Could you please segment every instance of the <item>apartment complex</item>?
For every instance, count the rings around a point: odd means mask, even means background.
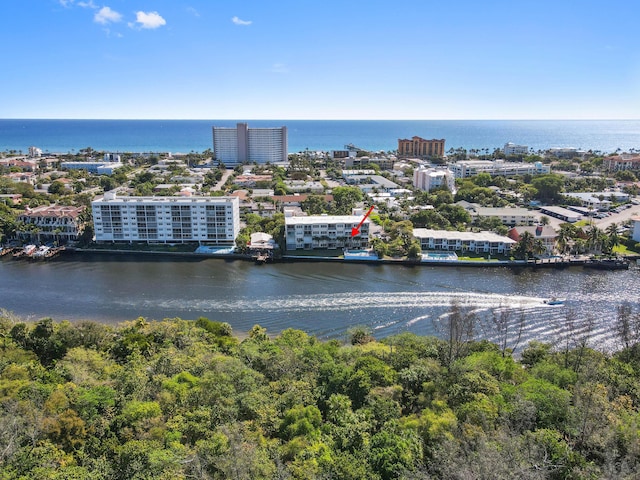
[[[463,232],[455,231],[435,230],[423,228],[414,228],[413,235],[420,243],[422,251],[433,250],[453,251],[498,254],[504,254],[508,253],[513,245],[518,242],[510,238],[502,236],[492,232]]]
[[[414,169],[413,182],[414,187],[424,191],[430,191],[436,188],[442,187],[446,187],[450,192],[455,193],[455,179],[453,173],[447,168],[440,168],[438,169],[422,166]]]
[[[268,162],[273,163],[286,162],[288,158],[287,127],[265,128],[249,128],[247,123],[238,123],[235,128],[223,127],[212,127],[213,133],[213,147],[216,160],[223,163],[227,166],[233,167],[243,163],[254,163],[263,164]]]
[[[24,240],[43,242],[55,241],[61,244],[76,241],[84,228],[84,224],[81,219],[81,214],[85,207],[78,207],[58,205],[51,205],[49,206],[42,206],[32,209],[27,208],[25,212],[18,217],[18,221],[27,226],[24,230],[18,232],[18,237]]]
[[[616,156],[606,157],[603,162],[603,165],[606,170],[610,172],[614,172],[628,170],[640,170],[640,155],[622,154]]]
[[[503,160],[497,160],[493,161],[485,160],[466,160],[453,163],[449,167],[453,172],[456,178],[463,178],[476,175],[480,173],[488,173],[493,176],[498,175],[509,176],[529,174],[536,175],[550,173],[550,166],[542,164],[542,162],[529,163],[515,162],[507,162]]]
[[[526,155],[530,152],[528,146],[515,144],[511,142],[509,142],[504,145],[503,151],[505,156],[518,155]]]
[[[499,218],[504,225],[514,226],[517,225],[532,225],[537,222],[537,217],[533,212],[524,208],[516,207],[485,207],[480,206],[467,210],[474,221],[481,218],[488,218],[495,217]]]
[[[420,158],[435,157],[443,157],[445,153],[445,139],[435,139],[427,140],[415,135],[412,139],[398,139],[398,155],[405,157],[416,157]]]
[[[239,199],[234,197],[119,197],[111,192],[106,192],[104,197],[92,202],[96,242],[112,241],[177,243],[194,242],[219,245],[233,245],[240,228]]]
[[[337,215],[333,216],[327,215],[314,215],[310,216],[285,216],[285,226],[286,250],[295,250],[328,249],[351,248],[368,248],[370,222],[368,217],[361,226],[359,235],[351,237],[352,228],[356,228],[362,219],[363,215]]]

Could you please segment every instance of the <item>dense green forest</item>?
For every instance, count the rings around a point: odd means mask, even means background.
[[[628,309],[617,312],[621,346],[617,353],[600,353],[578,336],[560,346],[534,342],[523,346],[516,359],[505,343],[498,345],[465,336],[464,309],[452,305],[447,340],[404,333],[377,341],[364,329],[354,329],[344,342],[319,340],[299,330],[268,332],[256,325],[243,340],[234,336],[229,325],[207,319],[148,321],[142,318],[115,327],[92,322],[55,322],[48,318],[29,324],[6,313],[0,314],[0,479],[441,479],[557,479],[636,478],[640,469],[640,350],[637,315]]]

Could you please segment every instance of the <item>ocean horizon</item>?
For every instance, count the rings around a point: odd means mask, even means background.
[[[508,142],[527,146],[535,151],[557,147],[606,152],[640,150],[640,120],[297,120],[275,119],[269,120],[223,119],[201,120],[143,120],[57,119],[0,119],[0,151],[27,151],[30,146],[38,147],[46,153],[74,153],[81,149],[89,147],[99,151],[114,152],[164,152],[179,153],[200,152],[212,148],[212,126],[233,127],[240,122],[248,123],[249,128],[288,127],[288,152],[341,150],[349,143],[368,151],[396,151],[398,139],[415,137],[446,139],[446,148],[485,149],[492,151]]]

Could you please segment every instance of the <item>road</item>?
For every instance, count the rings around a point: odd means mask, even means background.
[[[217,191],[221,190],[224,185],[229,177],[234,173],[234,169],[226,169],[223,174],[220,180],[212,189],[213,191]]]

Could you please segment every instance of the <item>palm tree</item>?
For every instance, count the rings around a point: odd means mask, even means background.
[[[588,237],[588,244],[590,249],[593,253],[597,253],[601,251],[602,239],[602,231],[597,226],[593,225],[589,229],[587,233]]]
[[[513,249],[515,255],[521,258],[525,258],[529,256],[529,254],[533,253],[533,249],[535,240],[533,236],[530,232],[526,231],[520,235],[517,243]]]
[[[615,222],[607,227],[606,232],[608,236],[608,240],[607,245],[609,250],[611,251],[620,244],[620,237],[618,233],[618,226]]]
[[[565,254],[571,237],[567,229],[563,229],[561,225],[560,231],[558,233],[556,241],[558,250],[561,254]]]
[[[535,255],[540,255],[544,254],[547,250],[543,240],[541,239],[536,239],[533,244],[532,249],[532,253]]]

